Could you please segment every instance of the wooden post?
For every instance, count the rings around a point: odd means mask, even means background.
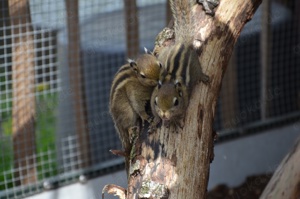
[[[261,55],[260,53],[261,59],[261,108],[261,118],[262,120],[266,119],[269,115],[269,110],[270,104],[269,106],[270,101],[268,99],[268,92],[270,84],[270,78],[271,56],[271,40],[272,42],[271,36],[272,38],[271,31],[271,4],[270,0],[264,0],[262,4],[262,27],[260,43],[261,45]]]
[[[78,0],[65,0],[67,12],[68,39],[68,54],[69,72],[71,89],[73,94],[72,96],[73,98],[71,102],[73,104],[75,115],[76,131],[77,139],[79,146],[79,161],[80,162],[79,168],[84,168],[90,166],[91,162],[90,157],[89,134],[87,126],[87,114],[86,105],[85,90],[84,71],[83,67],[81,63],[80,42],[80,32],[78,10]]]
[[[126,35],[126,41],[127,51],[127,55],[126,53],[127,58],[133,58],[137,56],[139,52],[139,29],[138,12],[136,2],[136,0],[124,0],[125,12]]]
[[[35,154],[36,150],[35,139],[35,106],[34,85],[35,81],[34,72],[34,38],[32,30],[29,6],[29,0],[9,0],[9,8],[11,28],[11,35],[13,35],[12,42],[12,86],[13,90],[12,123],[13,140],[14,160],[14,168],[16,169],[15,176],[15,185],[26,185],[37,181],[35,162]]]

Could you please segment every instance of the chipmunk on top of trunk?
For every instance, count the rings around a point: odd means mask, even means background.
[[[173,15],[174,21],[175,41],[174,45],[166,47],[160,51],[158,58],[162,63],[165,69],[164,73],[160,76],[160,84],[155,89],[152,95],[151,102],[152,111],[155,118],[152,127],[155,128],[161,119],[168,127],[170,123],[175,125],[182,124],[181,120],[185,117],[185,112],[189,103],[189,100],[192,90],[197,82],[201,81],[206,84],[209,82],[209,77],[202,72],[201,65],[199,61],[198,55],[193,45],[195,31],[192,13],[193,8],[197,3],[201,3],[206,11],[206,13],[213,15],[213,11],[211,9],[218,5],[218,0],[180,0],[170,0],[170,4]]]

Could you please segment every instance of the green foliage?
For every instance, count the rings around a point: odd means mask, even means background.
[[[55,135],[57,103],[58,97],[56,93],[55,94],[51,94],[41,95],[37,96],[36,101],[36,132],[35,130],[36,136],[37,162],[38,179],[42,179],[56,175],[57,175],[57,167],[55,155]],[[9,171],[13,168],[13,156],[11,136],[12,136],[12,117],[11,113],[2,114],[2,118],[6,118],[0,124],[5,137],[0,137],[0,161],[4,163],[0,163],[0,190],[2,190],[13,187],[13,183],[2,184],[5,182],[7,182],[12,179],[12,175]],[[6,104],[1,104],[1,108],[8,108],[11,110],[12,103],[4,103]],[[5,96],[1,96],[1,99],[5,100]]]
[[[9,136],[11,136],[12,132],[12,118],[10,115],[9,118],[4,121],[2,121],[2,128],[4,135]]]
[[[43,164],[38,164],[38,174],[39,172],[38,178],[41,179],[57,175],[57,167],[55,155],[55,146],[56,116],[57,98],[58,100],[57,94],[46,94],[48,95],[39,96],[37,100],[37,104],[36,137],[36,144],[38,157],[37,161]]]
[[[12,107],[12,102],[8,100],[12,98],[10,93],[8,94],[4,92],[10,90],[11,90],[11,84],[6,84],[7,80],[7,76],[5,76],[5,72],[6,68],[4,66],[0,65],[0,81],[1,85],[0,88],[1,92],[0,95],[0,111],[1,109],[0,116],[0,132],[4,133],[0,136],[0,163],[1,161],[0,168],[0,190],[4,190],[5,189],[13,186],[12,181],[11,183],[12,176],[9,171],[11,171],[13,167],[12,162],[13,155],[11,138],[12,130],[12,121],[11,112],[1,111],[4,110],[8,110]]]
[[[12,183],[8,183],[12,178],[12,176],[10,174],[10,172],[5,172],[7,171],[11,171],[12,167],[13,169],[12,161],[13,155],[12,150],[11,141],[10,137],[5,136],[0,139],[0,154],[1,152],[0,161],[1,161],[0,168],[0,190],[4,190],[6,187],[12,187],[13,185]],[[2,183],[7,183],[6,185]]]
[[[11,113],[6,111],[3,111],[2,113],[2,110],[7,110],[11,109],[12,105],[12,101],[10,100],[11,98],[11,94],[5,94],[1,92],[0,99],[0,107],[1,113],[0,114],[0,118],[5,120],[9,120],[10,117],[11,119]]]

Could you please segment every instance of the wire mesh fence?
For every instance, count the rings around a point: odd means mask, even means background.
[[[108,111],[108,102],[110,86],[113,77],[118,68],[126,62],[127,57],[133,58],[137,52],[141,52],[144,46],[153,49],[155,36],[167,23],[167,2],[163,0],[150,1],[78,0],[0,0],[0,89],[0,198],[18,198],[76,181],[80,175],[122,164],[123,160],[109,153],[109,149],[120,149],[121,146]],[[275,118],[287,118],[292,114],[299,114],[300,63],[299,16],[296,12],[299,3],[291,0],[287,3],[274,1],[271,6],[272,12],[269,22],[272,30],[270,66],[266,77],[261,76],[260,36],[261,32],[261,8],[256,14],[252,21],[245,27],[239,39],[224,79],[215,119],[215,128],[222,135],[222,131],[232,131],[258,122],[265,123]],[[267,99],[261,100],[261,79],[267,78],[269,83],[266,92]],[[262,107],[267,107],[268,116],[262,120],[261,113]]]

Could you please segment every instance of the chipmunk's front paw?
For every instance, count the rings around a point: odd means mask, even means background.
[[[154,133],[152,132],[156,131],[157,128],[161,121],[161,119],[159,118],[154,118],[156,117],[152,118],[152,123],[151,121],[150,126],[148,132],[149,133]]]

